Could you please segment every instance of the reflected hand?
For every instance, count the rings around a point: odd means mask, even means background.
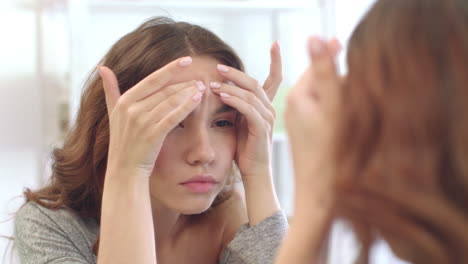
[[[335,40],[327,42],[313,36],[308,43],[308,47],[312,63],[288,94],[287,99],[287,106],[285,112],[285,121],[291,147],[296,178],[296,186],[305,186],[310,189],[313,185],[319,191],[327,191],[330,187],[326,184],[331,181],[325,174],[325,166],[330,165],[329,154],[334,128],[334,124],[338,103],[338,95],[341,82],[336,70],[335,60],[341,45]],[[310,175],[319,173],[325,176],[319,179],[319,175]]]

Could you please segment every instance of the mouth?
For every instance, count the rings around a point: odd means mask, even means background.
[[[218,183],[212,176],[197,175],[184,182],[183,181],[180,185],[186,188],[191,192],[196,193],[207,193],[212,191],[213,189]]]

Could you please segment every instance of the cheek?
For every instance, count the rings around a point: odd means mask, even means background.
[[[234,132],[231,134],[223,135],[218,138],[214,144],[215,145],[220,156],[217,158],[221,158],[231,161],[233,160],[236,152],[237,144],[237,138]]]
[[[155,163],[155,168],[158,168],[158,170],[162,170],[163,168],[168,166],[175,158],[174,158],[177,152],[177,147],[178,145],[173,143],[174,139],[174,138],[169,135],[168,135],[164,141],[162,146]]]

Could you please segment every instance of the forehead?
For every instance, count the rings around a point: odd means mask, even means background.
[[[223,80],[222,76],[217,72],[216,66],[220,62],[213,58],[208,56],[192,56],[193,61],[191,65],[185,70],[180,74],[173,78],[170,84],[174,84],[184,82],[195,80],[203,81],[205,84],[209,84],[210,81],[215,81],[222,82]]]
[[[195,80],[198,81],[203,81],[206,87],[206,89],[203,95],[201,104],[188,116],[198,115],[202,113],[213,113],[220,109],[225,108],[225,104],[221,100],[218,95],[214,94],[209,87],[209,83],[213,81],[220,82],[225,82],[225,79],[218,73],[217,68],[217,64],[220,62],[213,58],[208,56],[192,56],[193,61],[191,65],[179,75],[172,79],[170,85],[178,83],[186,82]]]

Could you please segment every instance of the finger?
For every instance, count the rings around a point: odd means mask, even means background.
[[[151,111],[155,107],[175,94],[179,92],[188,88],[193,88],[197,87],[202,92],[205,88],[202,81],[200,87],[200,81],[190,81],[188,82],[180,83],[164,87],[143,100],[139,101],[134,105],[141,111]]]
[[[316,88],[314,84],[313,76],[313,72],[311,67],[309,67],[302,73],[297,82],[289,91],[288,94],[288,98],[292,97],[296,97],[299,100],[305,100],[310,99],[318,101],[319,99]],[[293,101],[295,100],[297,99],[293,99]]]
[[[254,79],[245,73],[236,69],[222,64],[218,64],[217,68],[219,73],[228,80],[232,82],[241,88],[250,91],[256,95],[264,104],[268,104],[270,101],[263,88],[259,85],[258,81]],[[220,86],[220,83],[215,82],[211,82],[209,85],[213,87]]]
[[[274,124],[275,119],[274,108],[268,100],[268,105],[265,105],[255,94],[251,92],[232,85],[226,84],[222,84],[219,88],[212,89],[213,92],[221,96],[221,93],[223,93],[234,96],[240,98],[247,103],[256,111],[261,115],[263,119],[267,120],[270,124]]]
[[[255,88],[246,89],[242,89],[244,87],[235,86],[235,84],[228,83],[210,82],[210,87],[212,92],[219,95],[219,90],[224,87],[231,87],[231,89],[241,89],[247,91],[254,94],[268,110],[268,111],[273,112],[275,111],[273,106],[266,94],[260,86],[258,86],[254,89]]]
[[[185,100],[153,127],[154,134],[157,135],[159,131],[165,134],[169,133],[172,129],[180,123],[198,106],[201,101],[202,96],[202,92],[196,90],[196,92],[185,98]]]
[[[337,88],[339,87],[340,83],[340,79],[337,73],[335,59],[324,41],[317,37],[311,37],[308,42],[309,50],[310,55],[312,60],[312,64],[311,69],[314,81],[314,82],[318,84],[314,86],[314,88],[321,99],[322,100],[333,100],[337,98],[336,92],[338,92]]]
[[[149,118],[152,123],[157,123],[164,119],[169,113],[178,108],[185,102],[187,98],[197,93],[198,92],[203,93],[193,86],[191,86],[186,88],[175,93],[161,102],[161,103],[155,106],[148,112]]]
[[[105,94],[105,98],[108,111],[109,116],[114,109],[117,102],[120,97],[120,92],[117,79],[115,75],[112,70],[105,66],[98,66],[98,71],[101,78],[102,79],[103,87]]]
[[[250,132],[258,136],[262,136],[266,135],[262,133],[262,131],[266,132],[270,135],[274,123],[268,122],[270,126],[270,130],[265,130],[259,127],[266,122],[264,122],[265,119],[256,108],[256,107],[251,104],[245,100],[243,98],[222,92],[220,95],[221,100],[226,104],[238,110],[246,120],[249,128],[249,132]]]
[[[319,38],[315,37],[311,37],[308,42],[309,48],[309,53],[312,60],[315,77],[318,81],[334,81],[338,79],[335,62],[335,58],[325,42]]]
[[[270,101],[272,101],[277,92],[282,80],[282,61],[280,48],[278,40],[272,46],[270,50],[271,63],[270,66],[270,72],[263,86],[264,89]]]
[[[327,42],[327,47],[331,54],[333,58],[336,58],[339,54],[342,48],[342,46],[338,39],[336,38],[334,38]]]
[[[192,57],[185,57],[174,60],[163,67],[147,76],[141,81],[125,93],[125,100],[128,100],[130,102],[136,102],[144,99],[160,89],[168,85],[169,82],[176,76],[183,72],[192,62]]]

